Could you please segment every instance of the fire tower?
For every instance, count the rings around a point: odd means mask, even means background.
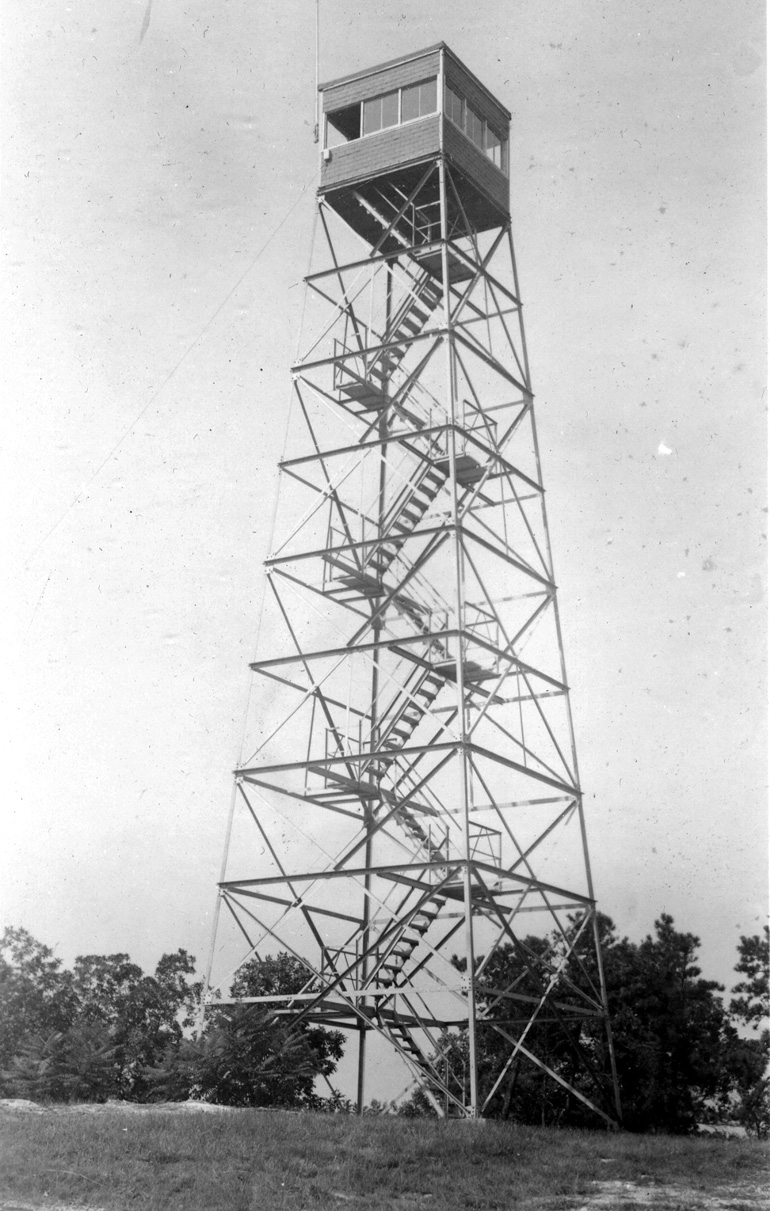
[[[351,1031],[358,1044],[360,1102],[371,1049],[385,1047],[442,1115],[475,1117],[486,1113],[517,1061],[533,1065],[610,1123],[619,1118],[611,1055],[601,960],[509,211],[508,112],[443,43],[321,86],[321,158],[313,262],[308,276],[303,347],[293,370],[292,425],[280,471],[274,547],[269,557],[248,756],[237,769],[216,922],[209,996],[236,1002],[229,981],[245,963],[287,950],[308,970],[304,989],[260,998],[281,1015]],[[478,1036],[493,1028],[511,1050],[501,1077],[484,1084],[479,1075]],[[544,1021],[569,1042],[570,1063],[557,1070],[534,1042]],[[491,987],[488,975],[502,946],[516,956],[520,975],[507,987]],[[463,1041],[463,1071],[444,1058],[452,1039]],[[535,949],[525,942],[533,933],[549,940]]]

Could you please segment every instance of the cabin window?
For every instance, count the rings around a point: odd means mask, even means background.
[[[490,126],[471,106],[459,92],[447,83],[445,87],[445,112],[447,117],[480,149],[494,165],[507,175],[508,171],[507,150],[507,140]]]
[[[334,147],[346,142],[360,138],[361,132],[361,103],[356,104],[327,114],[326,147]]]
[[[407,122],[436,112],[437,104],[436,78],[406,87],[401,90],[401,122]]]
[[[464,98],[447,84],[445,91],[445,107],[447,115],[461,130],[465,130],[465,108],[466,104]]]
[[[330,148],[397,125],[430,115],[437,111],[437,81],[435,77],[326,114],[326,137],[325,146]]]
[[[399,90],[363,101],[363,115],[362,134],[367,135],[397,125],[399,120]]]
[[[482,118],[468,105],[466,109],[466,133],[471,140],[478,147],[483,150],[484,148],[484,123]]]
[[[508,169],[507,160],[507,141],[505,140],[489,126],[485,126],[485,145],[484,149],[487,156],[497,167],[507,174]]]

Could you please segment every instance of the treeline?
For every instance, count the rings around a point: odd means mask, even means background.
[[[611,919],[601,914],[598,921],[624,1128],[635,1131],[691,1132],[698,1123],[736,1123],[765,1138],[770,1127],[770,1033],[768,1029],[770,948],[767,927],[762,936],[741,937],[735,971],[741,976],[726,1004],[723,985],[703,978],[696,961],[700,942],[696,935],[676,931],[672,917],[664,914],[656,921],[654,933],[637,944],[619,936]],[[511,1015],[511,1001],[499,993],[506,989],[537,1005],[562,938],[527,936],[516,946],[502,945],[483,968],[483,982],[477,986],[481,1020],[476,1027],[481,1101],[496,1088],[485,1114],[534,1125],[596,1126],[592,1112],[521,1053],[507,1069],[513,1047],[493,1025]],[[602,1022],[564,1026],[544,1012],[527,1034],[527,1046],[555,1073],[595,1102],[597,1075],[604,1088],[604,1104],[611,1113],[613,1098],[610,1058]],[[564,967],[564,986],[577,994],[600,987],[591,932],[585,930]],[[467,1072],[467,1045],[462,1033],[442,1036],[436,1056],[461,1083]],[[405,1109],[407,1113],[433,1113],[427,1098],[418,1090]],[[578,1062],[578,1051],[588,1058],[592,1078]],[[538,979],[538,960],[542,958],[542,977]]]
[[[276,1015],[262,1004],[210,1006],[202,1034],[193,1033],[200,1009],[201,983],[195,979],[195,961],[184,949],[163,956],[150,976],[123,954],[79,956],[68,971],[50,949],[21,928],[7,928],[0,939],[0,1096],[46,1101],[104,1101],[111,1098],[147,1102],[197,1098],[232,1106],[276,1106],[313,1109],[351,1109],[329,1083],[343,1052],[343,1034]],[[699,938],[676,930],[671,916],[662,915],[652,934],[638,944],[619,937],[610,918],[601,916],[602,951],[625,1126],[632,1130],[691,1131],[698,1122],[736,1122],[764,1138],[770,1126],[770,1033],[767,1029],[770,940],[768,933],[740,939],[736,971],[740,977],[727,1000],[721,985],[703,978],[696,961]],[[596,1125],[581,1103],[521,1054],[510,1064],[511,1047],[491,1023],[511,1012],[498,990],[515,989],[518,997],[537,997],[537,958],[546,962],[561,939],[533,936],[500,948],[486,965],[478,992],[483,1019],[477,1027],[481,1100],[496,1087],[485,1114],[522,1123]],[[574,1056],[579,1045],[610,1088],[610,1063],[600,1026],[578,1025],[578,1036],[536,1018],[527,1045],[546,1060],[552,1072],[581,1087]],[[245,964],[235,978],[231,993],[242,998],[295,993],[308,988],[308,969],[290,954],[281,954]],[[441,1038],[437,1058],[459,1088],[467,1081],[467,1043],[461,1031]],[[575,947],[564,974],[574,988],[599,979],[588,938]],[[419,1090],[399,1111],[406,1114],[436,1113],[428,1099]]]
[[[192,1033],[199,1015],[202,984],[195,980],[195,959],[182,949],[163,956],[150,976],[124,954],[79,956],[69,971],[51,951],[22,928],[6,928],[0,940],[0,1096],[28,1098],[37,1101],[105,1101],[111,1099],[147,1102],[197,1098],[227,1105],[326,1108],[340,1100],[330,1088],[328,1100],[315,1094],[316,1079],[331,1076],[342,1053],[343,1036],[338,1032],[288,1023],[261,1006],[214,1006],[207,1011],[205,1029],[198,1038]],[[298,992],[308,984],[307,968],[289,954],[246,963],[232,983],[234,997]]]

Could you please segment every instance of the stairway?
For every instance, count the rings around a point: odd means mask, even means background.
[[[390,945],[377,973],[377,985],[380,990],[390,988],[397,989],[396,981],[447,902],[447,892],[437,888],[409,919],[395,942]],[[423,708],[410,701],[391,726],[390,741],[384,741],[386,747],[397,748],[402,746],[412,733],[443,685],[445,679],[429,669],[424,672],[414,693],[422,692],[426,704]],[[430,1086],[436,1084],[436,1074],[432,1065],[413,1038],[408,1024],[401,1019],[395,1009],[386,1010],[381,999],[378,1003],[380,1025],[423,1075]],[[432,862],[446,862],[447,854],[435,844],[415,811],[402,802],[393,814],[393,818],[403,830],[427,855]]]
[[[437,890],[412,917],[379,969],[377,980],[379,990],[392,987],[396,990],[396,980],[446,903],[447,897],[443,892]],[[409,1025],[401,1019],[395,1008],[386,1010],[381,999],[378,999],[378,1016],[381,1027],[413,1064],[427,1081],[429,1087],[435,1086],[436,1074],[432,1065],[412,1036]],[[406,829],[417,837],[421,834],[427,846],[428,836],[407,808],[398,813],[399,820]],[[433,846],[429,846],[429,851],[437,852]]]
[[[380,745],[391,750],[398,750],[406,745],[422,719],[426,715],[446,681],[445,676],[432,670],[418,666],[419,676],[416,684],[412,687],[407,684],[404,688],[411,694],[392,715],[390,719],[381,730]]]
[[[432,504],[448,477],[449,468],[442,465],[429,464],[416,481],[409,484],[404,491],[397,499],[384,520],[383,530],[392,528],[407,536],[419,523]]]
[[[408,803],[399,800],[396,793],[383,788],[375,771],[382,763],[375,758],[367,780],[362,773],[358,780],[323,767],[313,767],[315,772],[344,792],[370,801],[379,800],[387,808],[393,808],[391,818],[427,857],[429,861],[446,867],[448,852],[435,842],[422,822],[421,813]],[[385,955],[375,975],[378,991],[390,989],[396,994],[400,986],[397,981],[452,894],[451,885],[434,890],[396,933],[396,938],[384,944]],[[429,667],[418,666],[416,681],[405,704],[396,710],[387,727],[380,744],[395,753],[405,745],[446,682],[446,676]],[[441,1078],[412,1035],[409,1023],[400,1017],[393,1001],[391,1008],[386,1007],[385,998],[378,998],[376,1017],[380,1028],[408,1059],[424,1079],[429,1091],[441,1089]],[[426,808],[429,814],[436,814],[434,810]],[[421,698],[419,704],[411,699]]]
[[[416,481],[409,485],[383,523],[383,532],[392,531],[404,537],[386,540],[364,557],[364,569],[369,569],[380,582],[403,545],[403,540],[414,531],[430,508],[447,479],[448,469],[430,464]]]
[[[425,271],[414,280],[414,286],[392,318],[385,337],[387,343],[397,343],[397,347],[383,351],[380,357],[380,365],[377,369],[377,376],[383,385],[387,383],[407,352],[402,344],[414,338],[424,329],[431,315],[443,298],[443,287],[429,272]]]
[[[336,386],[341,403],[353,406],[359,413],[376,412],[388,406],[418,432],[427,426],[413,402],[394,401],[387,390],[415,338],[424,330],[431,316],[443,299],[443,284],[432,266],[410,271],[411,288],[390,319],[380,342],[388,347],[373,354],[350,357],[346,350],[337,362]],[[433,439],[415,437],[423,446],[426,459],[383,517],[379,530],[385,537],[357,555],[326,554],[323,559],[335,569],[335,583],[368,599],[384,596],[383,580],[410,535],[419,527],[449,477],[449,463]],[[446,683],[447,676],[429,665],[417,665],[404,686],[383,714],[378,747],[395,755],[407,744]],[[394,942],[388,942],[376,976],[378,988],[398,990],[397,981],[447,901],[447,892],[436,889],[398,932]],[[413,1037],[409,1026],[393,1008],[387,1009],[378,998],[380,1026],[434,1089],[437,1073]],[[446,865],[447,853],[434,842],[417,809],[399,801],[390,818],[433,863]],[[320,772],[337,785],[372,800],[375,785],[384,804],[392,808],[395,796],[381,786],[380,775],[388,758],[373,759],[367,781],[354,782],[328,770]],[[394,596],[394,606],[422,632],[429,633],[424,608],[403,593]],[[429,644],[430,656],[446,662],[449,654],[440,640]],[[371,204],[359,199],[384,228],[388,223]]]
[[[394,982],[429,928],[438,916],[448,897],[437,892],[412,918],[399,940],[394,946],[381,966],[378,981],[380,987],[390,987]]]
[[[447,479],[448,469],[429,463],[417,473],[417,478],[407,486],[384,519],[382,528],[384,532],[392,532],[399,537],[386,539],[360,554],[360,562],[353,562],[356,556],[325,553],[322,559],[336,570],[335,581],[350,590],[355,590],[365,597],[383,596],[383,577],[393,562],[407,537],[416,528],[430,508]]]
[[[390,346],[368,357],[364,354],[363,373],[358,373],[348,365],[348,359],[341,360],[338,368],[341,379],[337,384],[340,399],[355,404],[361,412],[381,409],[390,402],[387,392],[388,384],[407,353],[409,342],[421,332],[443,297],[442,285],[427,270],[412,278],[412,288],[391,318],[381,342]],[[396,403],[395,410],[419,428],[423,420]]]

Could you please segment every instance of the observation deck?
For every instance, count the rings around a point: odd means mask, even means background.
[[[443,42],[398,59],[319,85],[322,116],[322,161],[319,193],[361,237],[373,245],[382,239],[384,227],[398,220],[382,245],[384,253],[436,241],[440,233],[440,190],[435,172],[425,182],[416,201],[410,201],[427,170],[442,157],[453,167],[453,184],[446,197],[449,231],[462,227],[480,232],[503,225],[509,217],[508,149],[511,114]]]

